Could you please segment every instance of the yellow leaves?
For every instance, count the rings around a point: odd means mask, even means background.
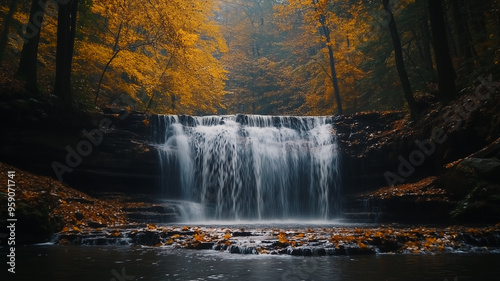
[[[282,243],[287,243],[291,242],[287,239],[287,234],[284,232],[280,232],[277,236],[279,242]]]
[[[194,235],[194,240],[197,241],[204,242],[206,241],[204,237],[204,234],[200,234],[196,233]]]
[[[79,41],[76,46],[75,71],[86,77],[98,76],[103,73],[104,66],[110,64],[103,78],[100,101],[110,104],[116,97],[115,93],[125,93],[145,108],[150,100],[138,98],[136,93],[145,91],[153,102],[148,110],[152,112],[172,114],[192,114],[196,112],[215,113],[220,104],[224,91],[225,72],[217,57],[228,48],[218,26],[213,19],[213,12],[218,4],[213,1],[184,0],[178,1],[139,1],[101,0],[92,4],[92,12],[104,20],[97,23],[104,26],[86,28],[82,32],[87,33],[87,40]],[[88,81],[93,90],[98,81]],[[172,95],[176,96],[175,102],[171,99]],[[91,89],[88,93],[95,94]],[[114,56],[117,49],[119,54]]]
[[[426,236],[425,241],[424,247],[428,248],[432,246],[437,242],[437,238],[435,237],[427,237]]]
[[[357,239],[352,235],[347,235],[349,236],[344,237],[345,240],[350,243],[351,242],[352,242]]]
[[[179,234],[175,234],[171,236],[171,239],[179,238],[181,236]]]
[[[334,244],[338,244],[340,242],[341,238],[339,235],[333,235],[329,240],[330,242]]]
[[[427,237],[425,239],[427,244],[428,243],[435,243],[437,239],[438,238],[432,237]]]
[[[227,239],[226,240],[232,237],[232,236],[229,232],[227,233],[223,236],[223,239]]]
[[[148,223],[147,228],[152,230],[156,229],[156,225],[154,222],[153,224],[149,224]]]

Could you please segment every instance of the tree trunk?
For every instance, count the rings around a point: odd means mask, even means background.
[[[426,70],[427,75],[426,76],[430,81],[435,82],[436,76],[432,58],[431,45],[431,37],[429,29],[428,16],[427,14],[426,16],[420,19],[420,26],[422,34],[422,43],[423,59]]]
[[[324,36],[326,40],[325,44],[328,50],[329,60],[329,64],[331,73],[330,77],[333,85],[335,97],[337,108],[337,114],[343,114],[342,102],[339,87],[335,64],[335,59],[333,49],[331,45],[331,37],[330,30],[326,24],[326,18],[324,14],[320,14],[319,17],[320,29]],[[313,5],[316,5],[318,3],[317,0],[313,0]]]
[[[9,7],[9,11],[4,21],[4,28],[1,35],[0,40],[0,64],[2,63],[5,51],[8,41],[8,36],[10,27],[13,21],[13,16],[17,8],[18,1],[14,0],[11,0],[10,6]]]
[[[453,10],[454,24],[456,37],[455,35],[456,44],[458,49],[458,55],[463,61],[463,65],[465,69],[464,73],[469,73],[473,71],[473,56],[470,39],[467,35],[467,27],[464,16],[463,11],[464,7],[460,4],[458,0],[451,0]]]
[[[111,58],[109,59],[102,72],[99,80],[97,89],[96,90],[96,94],[94,102],[94,104],[97,104],[97,102],[100,90],[104,76],[111,63],[121,50],[119,48],[119,41],[122,28],[122,23],[120,23],[120,24],[115,41],[113,48],[113,54]]]
[[[429,0],[429,10],[432,34],[438,77],[439,97],[442,104],[445,105],[449,103],[456,95],[455,81],[456,75],[450,55],[444,19],[444,15],[441,0]]]
[[[66,4],[60,4],[58,14],[57,41],[56,66],[56,78],[54,90],[54,94],[59,97],[62,104],[66,106],[72,106],[73,100],[71,88],[71,75],[74,44],[78,4],[78,0],[71,0]]]
[[[24,42],[18,68],[16,75],[25,82],[25,89],[35,94],[39,93],[37,79],[37,59],[40,34],[47,0],[33,0],[31,6],[29,18],[28,22],[25,26],[24,38]]]
[[[418,111],[416,103],[414,99],[411,87],[406,68],[404,63],[403,54],[400,38],[394,18],[392,12],[389,0],[383,0],[383,4],[384,8],[388,13],[390,17],[389,27],[394,48],[395,57],[397,70],[399,75],[405,98],[408,104],[410,112],[411,118],[415,121],[418,117]]]

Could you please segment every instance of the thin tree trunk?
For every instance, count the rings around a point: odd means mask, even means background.
[[[121,50],[118,47],[119,41],[123,23],[120,23],[120,24],[115,41],[113,48],[113,54],[111,58],[109,59],[102,72],[99,80],[97,89],[96,90],[96,94],[94,102],[94,104],[97,104],[97,102],[100,90],[104,76],[108,68],[111,63]]]
[[[431,23],[432,36],[435,53],[435,55],[438,77],[439,97],[442,104],[445,105],[449,103],[456,95],[455,81],[456,75],[450,55],[444,19],[444,15],[441,0],[428,0],[429,4],[429,11]]]
[[[428,16],[427,14],[426,16],[420,19],[420,26],[422,34],[422,41],[423,59],[426,70],[427,75],[426,76],[429,80],[434,82],[436,78],[436,75],[434,67],[432,58],[431,45],[431,37],[429,29]]]
[[[72,106],[73,100],[71,88],[71,75],[74,46],[74,42],[76,29],[76,22],[78,7],[78,0],[72,0],[65,4],[60,4],[58,14],[57,41],[56,66],[56,78],[54,90],[54,94],[59,97],[61,102],[66,106]]]
[[[471,42],[467,32],[467,26],[465,21],[465,17],[463,12],[463,8],[464,8],[458,0],[451,0],[453,11],[456,34],[455,38],[459,52],[458,56],[464,60],[465,73],[470,73],[473,69],[473,53],[471,47]]]
[[[96,94],[94,102],[94,104],[97,104],[97,102],[100,90],[104,76],[111,63],[121,50],[119,48],[117,51],[116,50],[110,59],[109,59],[102,72],[99,80],[97,89],[96,90]]]
[[[156,92],[153,92],[151,97],[149,101],[145,110],[145,113],[146,115],[149,111],[153,103],[153,102],[155,95]]]
[[[9,7],[9,11],[4,21],[4,28],[1,35],[0,40],[0,64],[2,63],[5,51],[8,41],[8,36],[10,27],[13,21],[13,16],[17,8],[18,1],[14,0],[11,0],[10,6]]]
[[[397,70],[399,75],[405,98],[408,104],[411,118],[415,120],[418,118],[418,111],[416,103],[414,99],[411,87],[406,68],[404,63],[403,54],[400,37],[397,28],[394,17],[393,18],[392,10],[390,5],[389,0],[383,0],[383,5],[385,10],[389,13],[390,17],[389,27],[394,48],[395,57]]]
[[[320,29],[324,37],[325,35],[326,40],[325,44],[328,50],[329,60],[329,64],[331,73],[330,77],[333,85],[335,98],[337,107],[337,114],[343,114],[343,110],[339,87],[335,64],[335,59],[333,49],[331,45],[331,37],[330,30],[326,24],[326,18],[324,14],[320,14],[319,19]],[[318,3],[317,0],[313,0],[313,5],[316,5]]]
[[[25,82],[25,89],[35,94],[39,93],[37,78],[37,66],[38,58],[37,60],[39,42],[42,24],[47,0],[33,0],[31,6],[29,19],[26,25],[25,33],[23,35],[24,42],[16,75]]]

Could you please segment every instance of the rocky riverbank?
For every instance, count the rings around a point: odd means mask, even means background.
[[[485,253],[490,252],[498,252],[500,248],[500,225],[484,227],[470,227],[462,226],[440,227],[431,226],[407,227],[392,225],[373,227],[368,226],[356,227],[323,226],[303,228],[282,228],[278,226],[271,228],[254,228],[250,229],[220,226],[215,227],[193,226],[162,226],[154,224],[149,224],[130,229],[117,228],[99,229],[82,231],[66,230],[56,235],[55,243],[63,245],[140,245],[154,247],[225,251],[235,254],[259,254],[303,256],[348,255],[378,254],[382,253],[397,254],[429,254],[471,252]]]

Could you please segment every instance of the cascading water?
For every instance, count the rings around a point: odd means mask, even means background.
[[[330,219],[339,213],[339,167],[338,150],[332,117],[284,117],[236,115],[199,117],[183,116],[158,116],[155,126],[155,140],[159,147],[162,184],[165,198],[200,203],[203,215],[196,219],[218,220],[267,219]]]

